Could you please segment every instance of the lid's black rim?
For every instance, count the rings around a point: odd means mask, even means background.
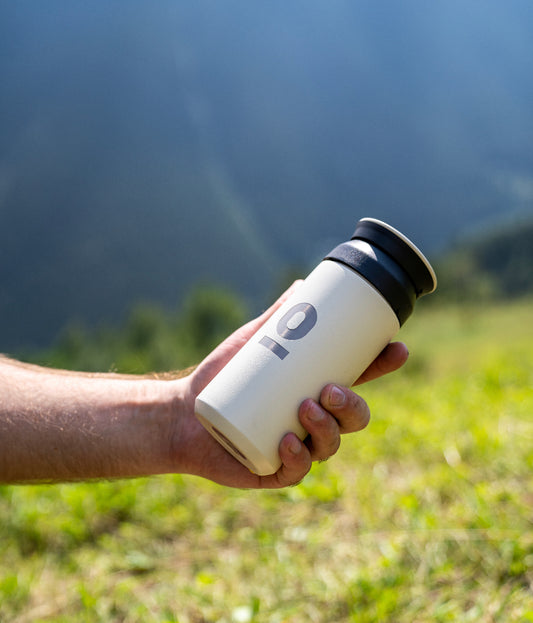
[[[416,297],[413,283],[407,274],[389,254],[378,249],[382,257],[378,258],[368,252],[366,241],[352,240],[338,245],[323,259],[337,261],[347,266],[359,274],[381,293],[387,301],[396,315],[401,327],[412,313]]]
[[[435,278],[426,265],[427,260],[421,258],[412,244],[405,241],[385,225],[373,219],[360,219],[351,240],[360,239],[376,246],[389,255],[405,269],[414,286],[417,298],[432,291],[436,288]]]

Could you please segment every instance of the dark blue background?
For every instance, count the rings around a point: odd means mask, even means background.
[[[4,1],[0,5],[0,349],[46,344],[72,317],[90,323],[118,320],[137,300],[150,299],[174,306],[196,281],[221,283],[242,293],[257,306],[264,305],[283,269],[294,264],[305,270],[352,231],[359,216],[372,216],[386,220],[414,239],[430,256],[443,250],[459,235],[533,211],[533,8],[530,2],[454,1],[363,2],[339,1],[206,1],[154,2]]]

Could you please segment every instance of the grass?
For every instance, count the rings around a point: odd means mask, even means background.
[[[413,354],[404,370],[358,389],[370,403],[373,419],[367,431],[345,438],[337,457],[317,465],[299,486],[276,492],[234,491],[192,477],[172,476],[116,482],[53,486],[0,487],[0,622],[177,622],[181,623],[436,622],[533,622],[533,302],[479,308],[422,308],[401,333]]]

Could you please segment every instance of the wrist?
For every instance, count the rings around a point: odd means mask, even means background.
[[[138,458],[134,463],[133,470],[137,469],[138,473],[130,474],[139,476],[181,472],[182,463],[181,440],[183,436],[183,421],[186,409],[186,392],[187,386],[186,379],[168,380],[145,379],[140,381],[135,402],[130,405],[129,413],[124,423],[125,435],[135,437],[136,454]]]
[[[168,397],[167,401],[169,418],[168,432],[162,441],[166,446],[165,455],[168,459],[169,464],[168,473],[183,473],[196,474],[195,464],[202,449],[197,437],[199,423],[194,414],[195,398],[196,394],[194,390],[193,375],[165,382],[164,392]]]

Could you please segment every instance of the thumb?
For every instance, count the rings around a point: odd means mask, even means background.
[[[281,306],[301,284],[302,280],[297,280],[264,312],[256,318],[250,321],[238,329],[227,338],[208,355],[199,365],[193,373],[192,384],[195,394],[199,393],[226,364],[260,328]]]

